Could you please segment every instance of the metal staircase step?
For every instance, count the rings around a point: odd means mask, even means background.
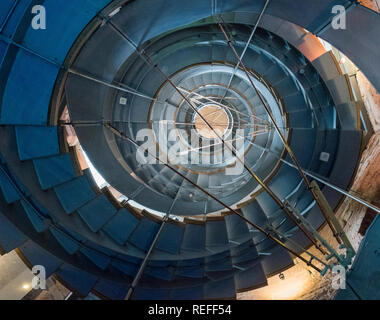
[[[201,251],[205,249],[206,237],[206,229],[204,225],[202,224],[193,224],[187,223],[186,225],[182,243],[181,248],[181,250]]]
[[[26,200],[21,200],[22,207],[23,207],[26,214],[29,220],[33,226],[35,230],[39,233],[43,232],[43,231],[47,230],[47,226],[45,222],[38,212],[36,210],[30,203],[25,201]]]
[[[110,202],[104,194],[103,194],[87,203],[83,206],[76,210],[84,221],[93,232],[98,232],[116,213],[116,209]]]
[[[57,270],[56,275],[62,283],[68,287],[69,289],[77,292],[83,296],[86,297],[90,292],[94,286],[97,280],[97,277],[87,272],[66,263]]]
[[[336,104],[336,108],[340,122],[341,128],[344,130],[354,130],[359,128],[360,126],[360,117],[359,113],[358,104],[353,101],[349,101],[351,102],[344,103],[337,105]]]
[[[54,273],[58,270],[58,269],[64,262],[58,258],[54,255],[45,250],[39,246],[35,243],[29,240],[18,248],[20,253],[30,266],[39,266],[39,265],[44,267],[46,279],[50,277]]]
[[[129,289],[130,285],[126,283],[122,283],[108,280],[104,279],[98,279],[94,287],[93,288],[93,292],[94,292],[99,295],[103,298],[105,298],[113,300],[124,300],[126,296]]]
[[[77,241],[69,236],[63,232],[54,228],[50,228],[50,231],[59,243],[65,250],[65,251],[71,255],[78,251],[80,247]]]
[[[44,190],[51,188],[75,178],[75,172],[70,157],[67,153],[63,155],[61,155],[48,158],[33,160],[34,167],[42,188]]]
[[[129,237],[138,225],[139,221],[134,215],[129,212],[124,208],[122,208],[109,220],[107,224],[102,227],[102,228],[106,233],[108,235],[118,243],[124,245],[127,241]]]
[[[56,194],[60,202],[66,213],[70,214],[82,206],[89,201],[95,198],[95,193],[91,187],[88,180],[86,176],[82,176],[80,177],[54,188]]]
[[[250,290],[259,289],[257,288],[263,287],[267,285],[267,278],[260,263],[255,266],[244,271],[239,272],[234,276],[235,286],[237,292],[242,292]]]
[[[132,244],[138,248],[144,251],[148,251],[149,248],[159,228],[159,224],[149,219],[144,217],[140,221],[138,225],[129,238],[128,242]]]
[[[170,295],[170,299],[175,300],[202,300],[204,296],[203,295],[203,286],[188,286],[190,287],[174,289],[172,290]]]
[[[111,261],[110,257],[106,255],[86,247],[82,247],[80,250],[80,252],[84,255],[93,263],[98,267],[103,270],[106,270]]]
[[[10,252],[20,246],[27,241],[27,237],[15,226],[0,212],[0,254],[5,254]]]
[[[247,223],[241,218],[234,214],[232,214],[225,217],[226,224],[228,236],[228,239],[238,243],[241,243],[246,241],[251,238]]]
[[[21,199],[21,196],[19,191],[12,182],[6,174],[0,168],[0,188],[4,197],[5,201],[9,204],[19,200]]]
[[[0,119],[0,124],[25,125],[46,125],[51,94],[59,71],[59,67],[42,59],[26,51],[19,49],[13,62],[12,68],[5,84]],[[22,95],[20,95],[20,83],[22,83]],[[31,148],[25,147],[28,152],[34,151]],[[30,101],[34,101],[32,109],[30,106]],[[25,156],[33,156],[33,153],[30,153]],[[39,74],[37,82],[35,74]],[[34,140],[32,135],[30,139]],[[34,150],[36,153],[38,150]]]
[[[236,295],[236,291],[234,279],[233,277],[230,278],[225,280],[225,279],[217,281],[211,281],[205,284],[204,287],[204,298],[207,299],[235,299]]]
[[[164,227],[156,244],[155,248],[159,250],[174,254],[179,254],[183,237],[184,237],[185,227],[184,225],[180,225],[175,223],[166,223]]]
[[[262,265],[264,272],[267,277],[269,277],[287,269],[288,268],[294,265],[293,260],[288,251],[281,247],[278,247],[271,255],[263,257],[262,261]]]
[[[58,136],[57,127],[46,127],[24,126],[17,126],[15,130],[16,130],[16,134],[18,153],[21,161],[28,160],[57,155],[60,153],[58,142]]]
[[[216,221],[210,220],[206,221],[206,248],[210,248],[212,250],[218,250],[221,248],[223,248],[229,244],[228,239],[227,231],[226,227],[226,223],[224,219],[220,219],[222,220],[214,220]]]
[[[144,272],[145,275],[149,275],[150,277],[154,277],[154,278],[170,282],[171,281],[173,281],[175,273],[175,269],[172,267],[166,267],[156,268],[147,266]]]

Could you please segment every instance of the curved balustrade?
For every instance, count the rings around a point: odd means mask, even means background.
[[[16,249],[30,265],[45,265],[48,275],[54,274],[68,287],[84,296],[93,291],[103,298],[124,299],[149,251],[147,264],[132,295],[133,299],[196,299],[235,298],[236,293],[267,285],[267,278],[293,265],[293,256],[276,242],[262,233],[194,186],[200,186],[264,230],[275,229],[288,235],[290,240],[284,242],[296,253],[303,252],[291,240],[306,250],[312,243],[247,171],[237,176],[229,176],[216,172],[214,167],[203,165],[177,167],[182,177],[162,165],[142,165],[136,162],[136,148],[102,125],[104,121],[112,123],[121,131],[135,138],[139,129],[153,127],[156,120],[172,121],[177,127],[198,117],[178,92],[178,86],[196,103],[203,105],[218,102],[225,108],[229,134],[248,120],[252,127],[265,126],[265,131],[254,139],[244,139],[246,165],[257,173],[280,200],[286,200],[317,229],[324,223],[324,218],[297,171],[280,160],[292,162],[270,121],[260,100],[242,69],[235,69],[237,61],[216,24],[215,16],[221,13],[238,53],[242,53],[265,1],[138,1],[42,1],[49,15],[47,30],[35,30],[30,26],[32,1],[2,1],[0,5],[0,63],[1,67],[0,148],[0,252],[5,253]],[[349,186],[360,155],[362,134],[349,84],[328,52],[311,58],[310,49],[317,43],[303,28],[324,38],[348,55],[378,88],[378,80],[369,64],[368,54],[378,56],[375,33],[360,34],[360,41],[368,50],[359,47],[358,29],[351,23],[339,34],[330,27],[332,4],[341,4],[348,8],[348,16],[363,21],[361,29],[379,24],[378,15],[348,1],[293,1],[273,0],[269,4],[243,59],[254,80],[302,167],[344,189]],[[97,169],[115,189],[146,208],[142,211],[116,199],[96,185],[89,170],[81,171],[75,152],[67,144],[59,116],[66,104],[80,142]],[[330,189],[322,189],[333,209],[339,204],[343,196]],[[150,209],[173,215],[166,221],[151,215]],[[143,54],[147,54],[155,63],[144,63]],[[229,158],[224,158],[220,167],[227,167]],[[122,3],[121,11],[110,15]],[[158,65],[169,78],[156,70]],[[342,41],[351,35],[354,41]],[[153,251],[150,247],[158,234]]]

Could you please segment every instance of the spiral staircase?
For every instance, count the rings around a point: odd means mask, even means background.
[[[104,299],[123,299],[129,294],[132,299],[234,299],[237,293],[266,286],[268,278],[292,266],[294,258],[313,244],[300,227],[249,172],[254,172],[279,199],[299,212],[312,228],[318,229],[325,224],[325,218],[297,169],[273,125],[263,102],[265,101],[281,132],[304,170],[344,190],[348,189],[359,161],[364,139],[358,104],[354,97],[347,75],[342,74],[331,52],[324,52],[314,34],[326,40],[343,52],[363,71],[376,88],[380,90],[380,80],[376,72],[379,50],[375,32],[380,26],[378,14],[352,1],[318,1],[292,0],[250,1],[196,0],[192,1],[26,0],[3,0],[0,4],[0,92],[1,98],[0,121],[0,251],[4,254],[15,249],[29,266],[43,265],[48,276],[55,274],[67,287],[85,297],[91,292]],[[189,101],[200,108],[215,107],[225,119],[224,137],[229,140],[238,128],[243,128],[244,136],[240,145],[246,168],[238,175],[225,175],[225,170],[234,161],[230,156],[220,157],[218,163],[174,165],[174,170],[164,164],[141,164],[136,158],[137,148],[131,141],[138,140],[139,130],[150,128],[154,139],[163,125],[184,135],[195,124],[198,115],[189,105]],[[82,171],[76,150],[67,144],[65,129],[68,125],[73,127],[85,152],[110,186],[100,189],[88,168]],[[347,11],[347,30],[333,30],[331,7],[336,4],[344,5]],[[47,9],[47,30],[33,30],[31,8],[40,3]],[[332,208],[337,208],[344,195],[320,182],[320,187]],[[275,232],[285,246],[254,227],[252,223],[267,231]],[[249,78],[228,44],[233,45],[250,73]],[[60,117],[67,106],[71,121],[61,121]],[[121,202],[113,196],[112,189],[118,190],[126,200]],[[323,51],[318,57],[310,57],[310,47]],[[229,41],[217,25],[221,18]],[[216,145],[210,153],[219,153]],[[186,150],[186,158],[195,151]]]

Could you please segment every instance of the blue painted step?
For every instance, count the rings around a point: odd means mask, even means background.
[[[104,194],[103,194],[92,200],[83,206],[79,209],[77,211],[81,217],[93,232],[98,232],[116,213],[116,209]]]
[[[217,250],[223,248],[228,245],[228,240],[225,220],[224,219],[222,220],[210,220],[206,222],[206,247]]]
[[[68,181],[69,181],[75,177],[75,172],[69,154],[66,154],[57,156],[35,160],[33,161],[34,167],[40,183],[43,190],[46,190]]]
[[[135,264],[125,261],[123,261],[119,259],[113,259],[111,263],[112,266],[118,270],[131,277],[132,278],[134,278],[135,277],[137,273],[139,268],[137,264]]]
[[[124,245],[133,231],[134,231],[140,220],[138,219],[124,208],[120,209],[102,229],[112,238],[119,244]]]
[[[19,230],[0,212],[0,254],[8,253],[15,249],[21,245],[26,241],[27,241],[27,237]]]
[[[48,19],[55,22],[44,30],[42,36],[39,30],[34,30],[31,26],[28,28],[23,41],[26,46],[35,51],[54,60],[58,63],[62,63],[77,37],[97,13],[110,3],[110,0],[84,0],[79,2],[74,0],[69,1],[65,0],[45,0],[43,4],[47,12],[51,12]],[[71,22],[67,24],[67,17],[72,17]],[[62,36],[58,39],[56,37],[57,33]]]
[[[203,278],[205,273],[204,268],[203,266],[197,266],[191,267],[178,267],[176,271],[176,273],[178,276],[190,278]]]
[[[294,265],[292,257],[290,255],[287,250],[281,247],[279,247],[274,250],[271,255],[267,256],[264,256],[262,260],[262,266],[265,273],[267,277],[269,277],[278,273]]]
[[[19,249],[22,255],[26,258],[29,263],[31,267],[36,266],[41,266],[45,268],[46,274],[46,278],[50,277],[64,262],[58,258],[35,243],[31,241],[29,241],[22,245]]]
[[[170,294],[171,299],[176,300],[202,300],[204,296],[203,290],[203,286],[194,286],[192,287],[180,288],[171,290],[171,296]]]
[[[19,192],[11,182],[8,176],[7,176],[0,167],[0,187],[2,191],[5,201],[10,204],[18,200],[20,200],[21,197]]]
[[[83,205],[94,198],[95,198],[95,193],[91,187],[86,176],[82,176],[59,186],[54,189],[60,202],[66,213],[70,214]]]
[[[114,300],[124,300],[126,296],[129,289],[129,285],[125,283],[121,283],[104,279],[99,279],[96,283],[93,289],[94,292],[99,295],[103,298]]]
[[[181,225],[174,223],[166,223],[163,228],[159,238],[156,244],[155,248],[169,253],[175,254],[179,254],[184,233],[185,227]]]
[[[256,289],[267,285],[267,279],[262,267],[260,263],[257,264],[257,265],[244,271],[239,272],[234,276],[235,284],[237,292],[241,292]]]
[[[43,219],[33,206],[32,206],[30,202],[27,202],[23,200],[21,200],[22,207],[23,207],[26,214],[35,229],[39,234],[47,229],[47,225],[45,223]]]
[[[234,242],[239,243],[246,241],[250,238],[250,234],[247,223],[242,218],[235,214],[231,214],[225,217],[225,218],[228,236],[229,240]]]
[[[170,298],[170,289],[162,288],[148,288],[136,287],[132,295],[132,300],[169,300]]]
[[[43,59],[24,50],[20,49],[19,50],[13,64],[5,86],[1,108],[1,124],[26,125],[34,125],[38,126],[47,124],[48,112],[51,96],[59,70],[58,66],[48,62]],[[44,137],[38,134],[30,136],[28,140],[31,144],[38,144],[42,150],[47,151],[42,142]],[[26,150],[37,151],[34,147]],[[33,156],[35,155],[27,153],[26,156]]]
[[[147,266],[144,272],[144,275],[148,275],[155,278],[167,281],[172,281],[174,277],[175,271],[176,270],[172,267],[163,267],[157,268]]]
[[[83,254],[90,260],[98,267],[103,270],[105,270],[108,266],[111,260],[110,257],[102,253],[86,247],[82,247],[79,251]]]
[[[65,233],[55,228],[51,227],[50,231],[63,248],[71,255],[78,251],[80,246],[78,242],[74,239],[70,237]]]
[[[6,37],[12,38],[21,20],[24,16],[27,9],[29,8],[30,2],[29,0],[17,0],[19,1],[11,0],[4,0],[1,5],[5,5],[0,10],[4,14],[2,23],[4,23],[4,28],[2,32]],[[9,21],[5,21],[6,15],[11,14],[8,20]],[[12,3],[12,7],[9,5]]]
[[[205,246],[206,235],[205,230],[205,226],[201,224],[195,224],[187,223],[186,225],[181,249],[184,250],[188,250],[195,251],[204,250]]]
[[[210,281],[206,284],[204,286],[204,298],[207,299],[233,299],[236,297],[235,288],[234,278],[232,277],[230,278],[217,281]]]
[[[258,254],[256,248],[251,240],[243,245],[236,248],[231,249],[231,260],[234,266],[235,265],[239,266],[242,264],[246,262],[252,261],[258,258]]]
[[[57,127],[49,127],[27,126],[17,126],[16,129],[16,135],[18,151],[19,156],[20,160],[27,160],[50,156],[57,155],[60,153],[58,142],[58,136]]]
[[[67,286],[71,290],[73,290],[85,297],[89,294],[91,290],[94,286],[97,280],[97,277],[89,273],[75,267],[69,264],[64,264],[57,270],[56,274],[63,284]]]
[[[136,228],[132,234],[129,239],[129,242],[138,248],[143,250],[147,252],[158,230],[160,225],[145,217],[141,219],[139,224]]]

